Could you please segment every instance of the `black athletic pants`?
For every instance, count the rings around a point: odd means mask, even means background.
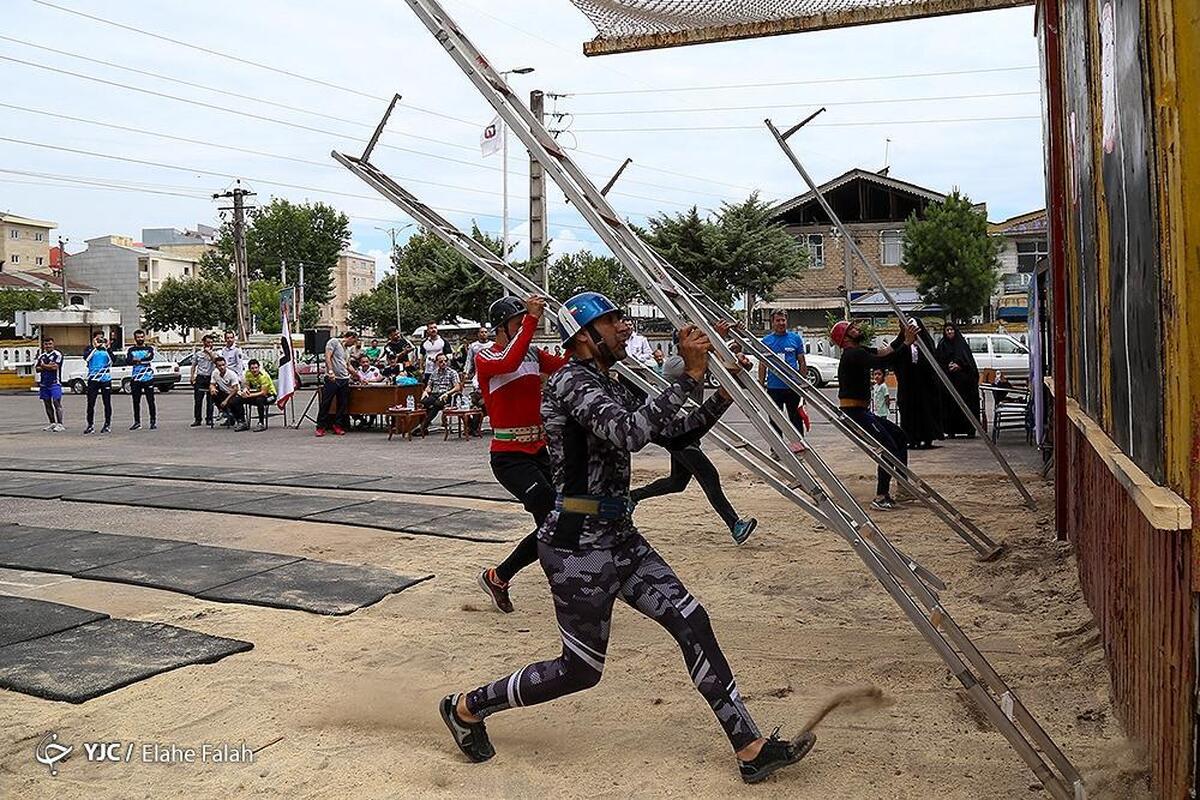
[[[87,408],[86,417],[87,427],[93,427],[95,404],[98,395],[102,397],[104,412],[104,427],[110,426],[112,413],[111,396],[111,381],[103,381],[89,380],[87,384]]]
[[[718,471],[698,445],[691,445],[671,452],[671,470],[669,475],[631,492],[631,498],[634,502],[684,491],[694,476],[715,510],[719,515],[731,531],[739,517],[722,490]]]
[[[211,380],[211,376],[201,375],[196,375],[194,383],[194,422],[199,425],[202,421],[202,406],[205,412],[204,421],[210,424],[213,422],[214,400],[209,391]]]
[[[497,576],[504,582],[510,581],[520,570],[538,561],[537,532],[547,516],[554,507],[556,496],[551,475],[551,467],[547,451],[544,447],[534,454],[519,452],[492,452],[490,459],[492,471],[499,483],[517,499],[534,518],[536,524],[534,531],[524,537],[505,560],[496,567]]]
[[[224,408],[231,416],[236,423],[241,423],[245,422],[244,400],[240,395],[235,392],[220,393],[216,400],[218,405],[229,402]]]
[[[789,388],[767,388],[767,393],[779,408],[783,409],[793,425],[799,433],[804,434],[805,430],[799,411],[800,396]],[[772,424],[778,432],[778,427]]]
[[[131,391],[134,422],[140,425],[141,417],[140,408],[142,395],[145,395],[149,416],[150,425],[156,424],[156,411],[155,388],[152,383],[135,381],[132,385]]]
[[[843,408],[844,413],[862,427],[881,445],[904,464],[908,464],[907,438],[900,427],[888,420],[875,415],[865,408]],[[877,496],[884,496],[890,493],[891,476],[883,467],[879,467],[877,473]]]
[[[350,425],[349,412],[350,383],[349,378],[341,379],[331,379],[327,378],[322,387],[319,409],[315,427],[324,429],[335,425],[343,429],[348,429]],[[330,407],[335,397],[337,402],[337,409],[336,414],[330,414]]]
[[[596,686],[603,674],[613,607],[617,597],[663,627],[678,643],[693,684],[710,706],[736,752],[751,744],[760,735],[738,692],[732,671],[720,648],[705,609],[642,536],[636,534],[610,549],[561,550],[539,541],[539,557],[551,589],[562,642],[561,655],[553,659],[529,664],[516,672],[467,693],[467,710],[481,717],[513,707],[535,705]]]

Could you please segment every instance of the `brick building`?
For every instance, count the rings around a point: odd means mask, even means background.
[[[876,316],[876,285],[854,257],[811,191],[778,205],[773,217],[809,248],[809,268],[799,277],[785,281],[776,288],[775,300],[755,303],[756,313],[778,308],[788,310],[790,327],[823,328],[829,316],[843,317],[848,301],[855,316]],[[945,201],[945,194],[890,177],[886,168],[878,173],[855,168],[819,187],[866,257],[907,310],[916,314],[940,312],[940,308],[926,306],[915,293],[915,280],[900,267],[904,223],[913,212],[921,214],[930,203]]]
[[[329,303],[320,306],[319,311],[318,327],[328,328],[335,334],[340,334],[347,329],[348,304],[351,299],[374,289],[376,285],[376,264],[372,257],[348,250],[339,254],[337,263],[332,273],[332,297]]]

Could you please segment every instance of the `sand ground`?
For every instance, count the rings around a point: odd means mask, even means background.
[[[638,524],[706,607],[759,725],[790,732],[830,694],[851,685],[878,685],[893,702],[881,710],[833,714],[820,726],[818,747],[802,764],[755,788],[742,785],[719,727],[689,681],[676,646],[658,627],[623,605],[616,610],[606,673],[598,688],[557,702],[496,715],[488,723],[499,756],[485,765],[468,765],[454,749],[436,711],[437,699],[556,653],[560,646],[544,578],[536,567],[519,576],[513,590],[516,614],[494,613],[473,583],[477,570],[505,555],[508,546],[408,536],[361,528],[64,502],[0,499],[0,519],[178,538],[373,565],[436,578],[344,618],[204,601],[170,592],[0,569],[0,590],[252,641],[255,649],[219,662],[166,673],[77,706],[0,692],[0,798],[522,798],[526,797],[987,798],[1044,797],[1032,773],[962,695],[947,671],[845,543],[723,457],[718,458],[733,504],[761,520],[749,544],[736,548],[697,488],[639,506]],[[1052,541],[1052,490],[1037,478],[1027,453],[1016,465],[1038,498],[1041,510],[1029,513],[991,468],[984,448],[957,441],[913,464],[986,531],[1010,547],[1004,560],[984,565],[925,510],[911,505],[878,518],[894,541],[948,582],[943,602],[1103,797],[1127,797],[1139,777],[1108,701],[1108,679],[1091,617],[1081,598],[1070,548]],[[327,444],[277,429],[257,436],[173,430],[157,440],[123,433],[105,443],[31,433],[38,412],[32,399],[0,397],[0,457],[49,454],[127,457],[132,451],[148,461],[218,463],[235,456],[243,467],[285,451],[290,461],[337,464],[337,471],[486,476],[483,443],[387,443],[363,434]],[[65,741],[151,742],[199,747],[204,742],[247,743],[258,750],[254,764],[97,764],[73,756],[54,779],[32,758],[35,743],[51,729]],[[868,463],[822,426],[813,435],[858,497],[869,498],[874,482]],[[660,475],[667,465],[660,452],[636,461],[638,482]]]

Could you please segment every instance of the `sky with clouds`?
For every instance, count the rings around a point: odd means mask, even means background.
[[[393,92],[404,96],[372,161],[457,225],[501,231],[501,158],[480,156],[479,135],[493,115],[463,75],[401,0],[349,0],[340,4],[231,0],[159,2],[139,0],[6,0],[0,58],[0,210],[58,222],[74,253],[85,239],[115,233],[139,237],[141,228],[216,224],[217,205],[210,197],[240,178],[265,201],[272,196],[331,203],[351,216],[354,248],[378,257],[381,275],[389,236],[376,228],[404,226],[409,220],[330,159],[331,149],[358,153]],[[707,211],[759,189],[770,200],[800,194],[802,184],[761,123],[767,116],[786,126],[824,105],[828,110],[792,142],[817,181],[856,167],[880,169],[887,159],[892,176],[942,191],[961,188],[998,220],[1044,206],[1039,88],[1032,6],[1011,10],[588,59],[580,47],[595,31],[567,0],[443,0],[445,7],[497,68],[535,67],[534,74],[512,76],[509,83],[524,96],[534,88],[563,96],[546,100],[552,123],[585,171],[602,185],[625,157],[634,159],[609,199],[632,220],[697,205]],[[550,227],[554,252],[605,248],[557,190],[550,189]],[[527,161],[515,140],[510,152],[510,239],[524,258],[528,242]],[[149,31],[178,41],[162,41],[100,20]],[[240,62],[197,47],[271,67]]]

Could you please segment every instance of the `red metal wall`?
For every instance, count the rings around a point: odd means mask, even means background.
[[[1192,783],[1194,643],[1192,624],[1192,531],[1160,531],[1153,529],[1076,425],[1068,425],[1069,484],[1066,531],[1075,547],[1084,595],[1099,625],[1110,666],[1114,707],[1131,739],[1145,743],[1156,797],[1187,799]]]

